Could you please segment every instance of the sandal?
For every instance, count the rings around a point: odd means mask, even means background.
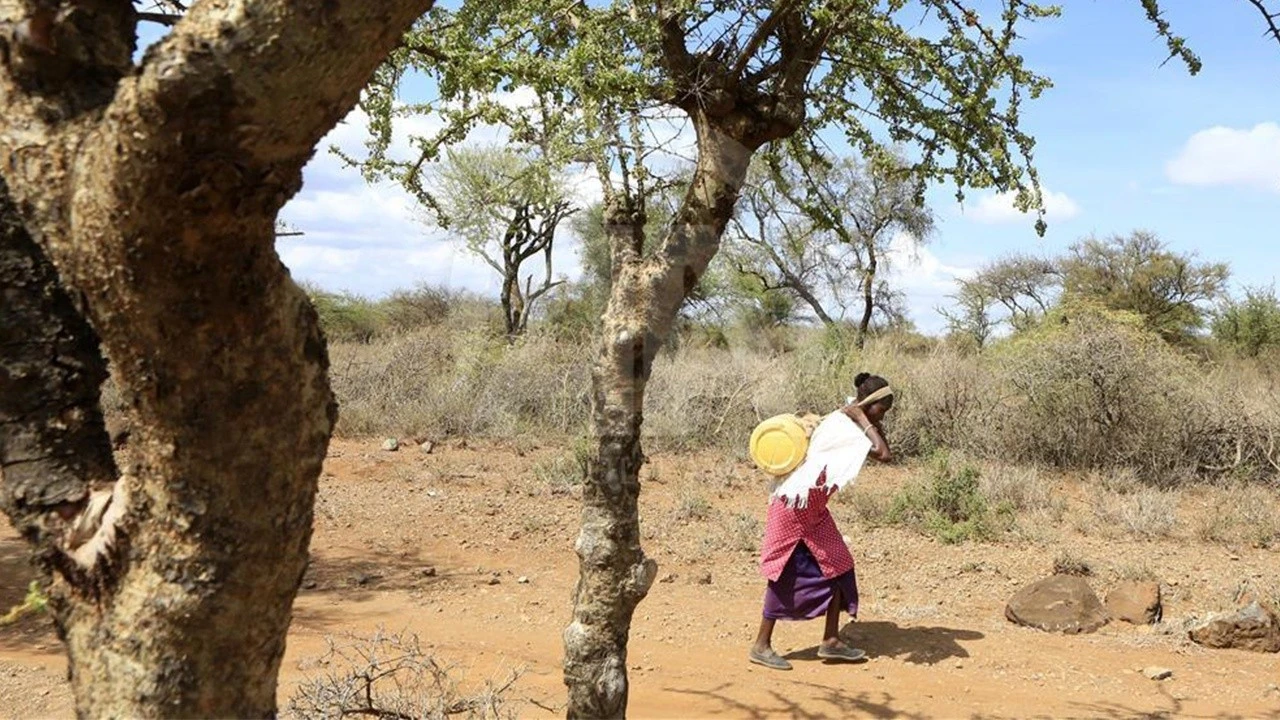
[[[791,670],[792,666],[787,660],[780,656],[772,649],[762,652],[752,649],[749,655],[750,662],[764,666],[772,669],[783,670]]]
[[[841,644],[834,648],[819,647],[817,654],[819,659],[852,662],[863,660],[868,656],[864,650]]]

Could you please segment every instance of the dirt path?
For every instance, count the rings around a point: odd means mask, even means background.
[[[863,596],[860,621],[844,627],[846,636],[871,656],[860,665],[824,664],[812,655],[821,630],[818,622],[779,625],[775,646],[794,659],[795,671],[782,673],[749,665],[744,656],[758,618],[763,584],[756,573],[753,549],[763,512],[763,489],[746,466],[715,474],[712,457],[683,456],[656,460],[645,472],[644,508],[646,545],[660,563],[659,581],[638,611],[630,644],[631,717],[953,718],[1104,717],[1280,718],[1280,656],[1204,650],[1187,642],[1181,627],[1190,616],[1228,607],[1240,583],[1280,578],[1280,560],[1273,551],[1204,545],[1177,538],[1158,542],[1106,541],[1082,536],[1067,523],[1025,534],[1037,541],[951,546],[899,529],[860,530],[847,505],[835,508],[840,525],[852,538]],[[578,570],[572,550],[578,502],[560,475],[554,448],[449,447],[427,456],[413,449],[384,454],[374,442],[337,442],[322,481],[312,566],[298,600],[281,682],[282,708],[334,634],[408,630],[472,684],[524,669],[511,694],[522,718],[562,716],[559,634],[569,615],[569,595]],[[1147,629],[1114,624],[1093,635],[1066,638],[1013,627],[1002,618],[1003,603],[1018,585],[1043,577],[1064,546],[1094,566],[1099,593],[1138,566],[1157,574],[1167,590],[1165,624]],[[0,716],[18,718],[71,716],[59,644],[41,619],[0,630]],[[0,533],[0,608],[19,601],[30,573],[21,562],[21,545],[6,526]],[[903,479],[903,470],[871,470],[862,483],[888,493]],[[1173,679],[1151,682],[1136,670],[1153,664],[1173,669]]]

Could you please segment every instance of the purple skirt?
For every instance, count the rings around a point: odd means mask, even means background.
[[[854,569],[830,579],[824,577],[818,562],[804,543],[800,542],[793,551],[780,577],[775,581],[768,582],[765,594],[763,616],[769,619],[796,620],[813,619],[826,613],[838,587],[845,610],[856,618],[858,606],[858,595]]]

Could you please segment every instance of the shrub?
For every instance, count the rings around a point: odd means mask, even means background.
[[[700,495],[692,493],[681,493],[675,513],[675,518],[680,521],[698,521],[707,520],[712,514],[712,506],[706,498]]]
[[[1269,350],[1280,349],[1280,302],[1273,288],[1247,288],[1244,297],[1231,299],[1224,303],[1217,313],[1212,323],[1213,337],[1246,357],[1257,357]]]
[[[522,673],[514,671],[500,683],[488,681],[475,691],[465,692],[459,688],[453,668],[440,664],[436,658],[423,649],[416,635],[390,635],[379,629],[372,637],[347,636],[340,642],[327,637],[328,649],[315,663],[325,669],[322,674],[309,674],[289,701],[289,714],[297,718],[326,719],[359,716],[390,718],[493,720],[517,717],[510,703],[509,692]]]
[[[1228,356],[1215,364],[1197,363],[1144,329],[1141,318],[1078,301],[1068,302],[1033,326],[979,354],[965,354],[943,344],[928,348],[899,333],[873,337],[859,351],[848,328],[785,328],[795,351],[781,353],[752,349],[751,344],[696,340],[700,333],[715,333],[715,326],[685,323],[683,347],[658,356],[646,390],[644,431],[651,449],[685,450],[710,447],[742,455],[753,426],[765,417],[784,412],[831,412],[852,392],[852,376],[863,370],[885,375],[896,389],[895,408],[885,421],[890,441],[899,456],[925,456],[940,448],[1016,465],[1092,471],[1140,486],[1172,487],[1191,477],[1257,481],[1280,478],[1280,373],[1260,362]],[[584,337],[569,341],[544,325],[508,346],[494,305],[466,295],[448,295],[448,311],[437,321],[438,296],[425,290],[414,296],[424,309],[405,314],[418,320],[385,320],[389,328],[434,321],[422,329],[376,333],[344,331],[350,340],[331,343],[331,377],[341,405],[339,432],[350,435],[456,434],[502,436],[524,433],[556,436],[577,435],[589,420],[591,345]],[[987,477],[987,493],[1014,492],[1014,483],[997,489],[998,473]],[[1016,505],[1034,498],[999,497]]]
[[[425,330],[373,341],[367,345],[337,344],[331,347],[331,380],[340,405],[338,433],[349,435],[393,434],[403,436],[436,435],[511,436],[527,429],[546,434],[575,434],[584,426],[589,409],[586,402],[589,374],[586,359],[577,349],[540,336],[526,337],[509,347],[503,337],[475,328],[457,332]]]
[[[1196,534],[1199,539],[1212,542],[1239,543],[1264,549],[1280,544],[1280,493],[1271,488],[1248,485],[1233,485],[1212,490],[1212,498],[1197,519]]]
[[[731,550],[753,553],[758,552],[763,530],[761,521],[757,518],[746,513],[738,512],[733,517],[731,521],[727,526],[727,539],[726,546]]]
[[[996,506],[1006,507],[1019,511],[1032,511],[1050,509],[1057,505],[1053,497],[1051,483],[1036,469],[1032,467],[1003,465],[994,465],[987,468],[980,479],[980,488],[983,495]]]
[[[1127,534],[1147,538],[1168,537],[1176,525],[1178,498],[1177,492],[1165,491],[1152,488],[1144,488],[1135,492],[1123,495],[1102,491],[1096,493],[1094,499],[1094,513],[1106,535]]]
[[[307,292],[317,313],[320,325],[328,339],[332,341],[367,343],[384,331],[386,326],[385,312],[377,303],[361,296],[344,292],[329,292],[313,286],[304,285],[303,289]]]
[[[937,453],[931,462],[929,475],[923,482],[917,481],[903,488],[895,497],[889,512],[890,521],[923,529],[945,543],[952,544],[972,540],[991,540],[1000,531],[1008,528],[1013,509],[1005,505],[993,505],[983,493],[980,484],[981,472],[971,464],[962,462],[957,468],[946,453]]]
[[[1053,574],[1083,577],[1093,576],[1094,572],[1091,565],[1087,560],[1064,549],[1055,557],[1052,569]]]
[[[434,326],[444,322],[449,314],[451,305],[454,299],[448,291],[423,285],[412,291],[398,291],[389,296],[382,304],[388,327],[395,332],[406,332]]]

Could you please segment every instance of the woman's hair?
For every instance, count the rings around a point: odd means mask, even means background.
[[[888,381],[877,375],[863,372],[857,374],[854,379],[856,394],[856,399],[860,401],[876,391],[888,386]],[[891,395],[873,403],[881,405],[887,410],[892,408],[894,399]]]

